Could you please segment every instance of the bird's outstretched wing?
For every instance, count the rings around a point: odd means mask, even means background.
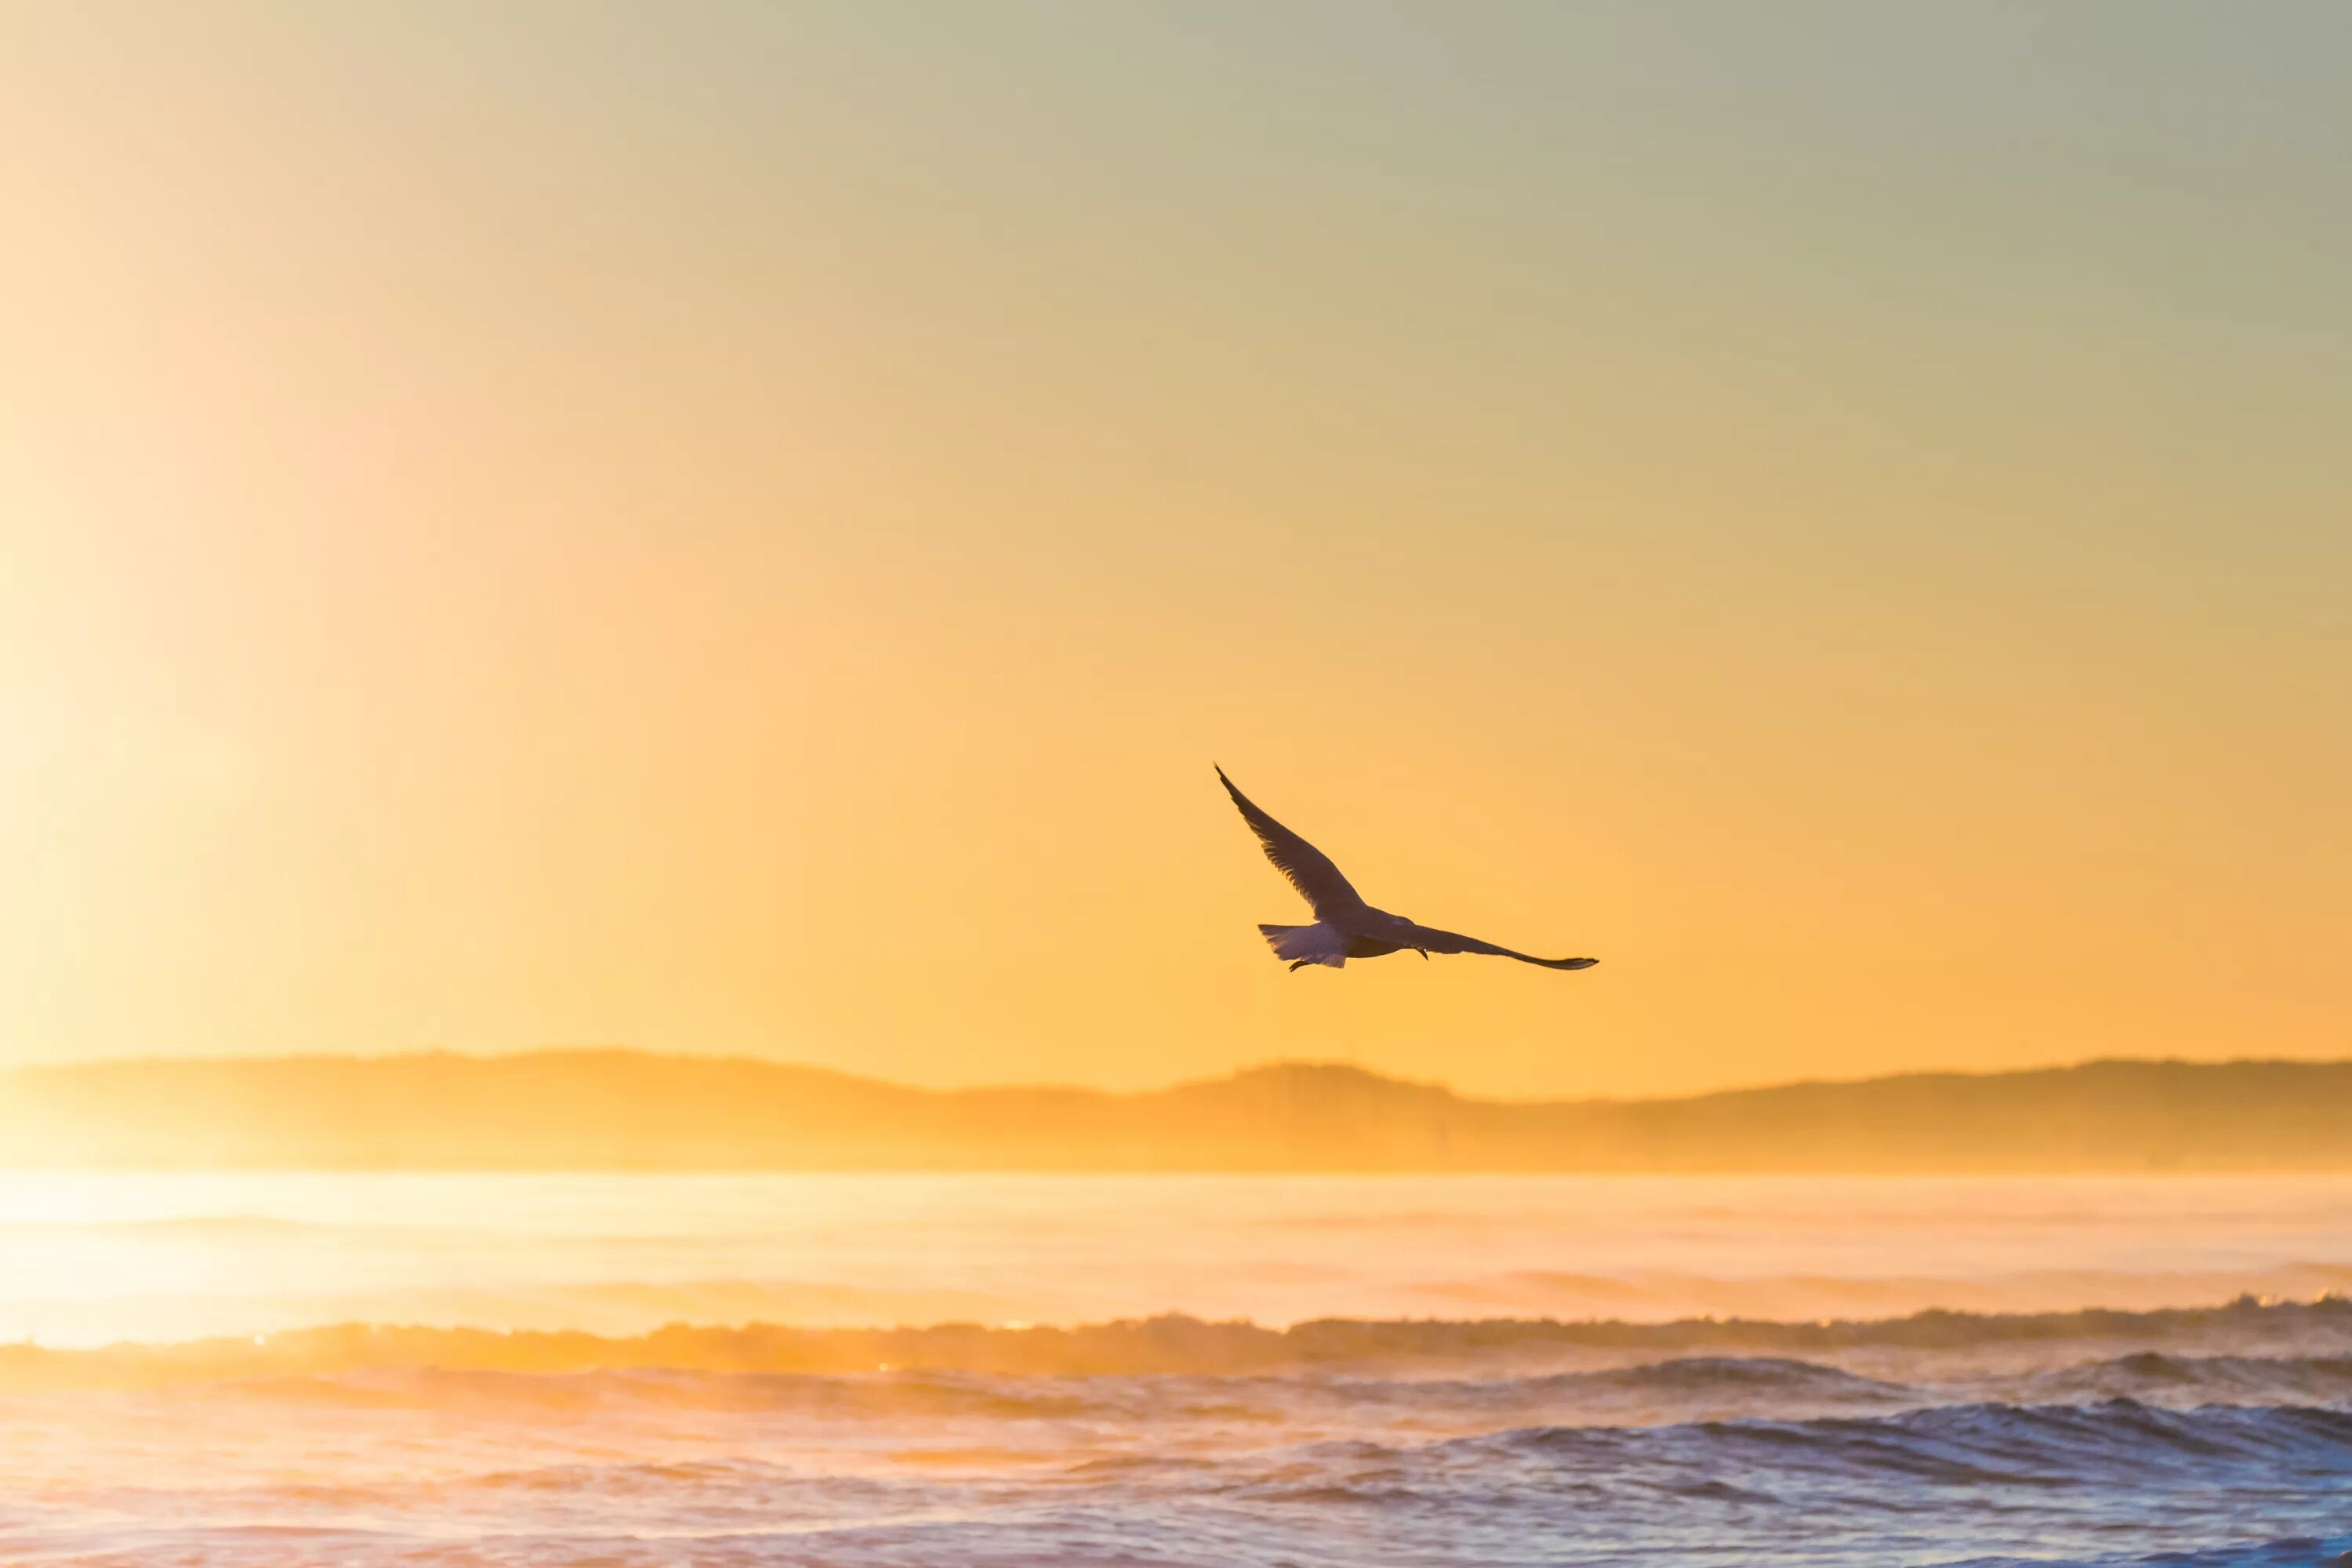
[[[1219,767],[1216,773],[1240,812],[1257,837],[1269,860],[1278,868],[1319,916],[1363,908],[1363,900],[1328,857],[1270,816],[1241,793]]]
[[[1467,936],[1418,925],[1409,925],[1383,934],[1381,940],[1394,942],[1401,948],[1418,948],[1428,952],[1480,954],[1502,956],[1556,970],[1580,970],[1594,966],[1598,961],[1589,957],[1549,959],[1537,957]]]

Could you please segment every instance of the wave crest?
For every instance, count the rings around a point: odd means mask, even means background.
[[[1951,1405],[1875,1416],[1837,1416],[1795,1421],[1748,1419],[1644,1427],[1546,1426],[1454,1440],[1435,1447],[1449,1459],[1515,1458],[1574,1468],[1653,1463],[1748,1475],[1889,1472],[1927,1483],[2054,1488],[2091,1482],[2146,1486],[2168,1471],[2205,1485],[2226,1472],[2292,1473],[2309,1480],[2352,1476],[2352,1411],[2297,1406],[2215,1406],[2171,1411],[2125,1398],[2082,1405]]]
[[[2210,1309],[1985,1315],[1937,1310],[1889,1320],[1803,1323],[1705,1319],[1660,1324],[1547,1320],[1319,1320],[1280,1330],[1171,1315],[1074,1327],[990,1327],[964,1322],[885,1330],[670,1326],[642,1336],[610,1337],[583,1332],[347,1324],[244,1338],[66,1350],[26,1343],[0,1346],[0,1390],[139,1386],[194,1381],[287,1379],[362,1371],[413,1370],[530,1373],[674,1370],[735,1373],[832,1373],[905,1371],[1072,1374],[1185,1373],[1219,1376],[1308,1370],[1496,1364],[1575,1352],[1633,1352],[1689,1359],[1612,1375],[1673,1382],[1776,1379],[1836,1383],[1849,1374],[1788,1358],[1842,1352],[1948,1350],[2120,1342],[2179,1356],[2237,1357],[2241,1374],[2263,1355],[2341,1347],[2352,1332],[2352,1300],[2332,1296],[2305,1304],[2241,1300]],[[2126,1355],[2085,1376],[2090,1392],[2103,1376],[2129,1394],[2175,1373],[2175,1361]],[[2309,1378],[2336,1377],[2328,1357],[2307,1357]]]

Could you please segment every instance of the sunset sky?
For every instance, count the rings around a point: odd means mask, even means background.
[[[1664,1093],[1790,1079],[2140,1056],[2352,1055],[2352,8],[2331,5],[973,4],[0,4],[0,1063],[114,1056],[604,1045],[776,1056],[918,1083],[1157,1084],[1278,1058],[1334,1058],[1499,1094]],[[1583,975],[1465,957],[1286,974],[1252,928],[1303,917],[1216,786],[1213,761],[1392,910],[1540,952],[1599,955]]]

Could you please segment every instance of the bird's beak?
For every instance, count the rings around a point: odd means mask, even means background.
[[[1415,951],[1423,958],[1425,962],[1429,960],[1429,954],[1426,949],[1416,948]]]

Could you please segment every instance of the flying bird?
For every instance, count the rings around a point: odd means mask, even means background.
[[[1369,905],[1327,856],[1279,823],[1243,795],[1219,766],[1217,776],[1260,842],[1267,857],[1310,905],[1317,921],[1309,925],[1260,924],[1258,928],[1278,958],[1287,961],[1292,971],[1313,963],[1340,969],[1348,958],[1369,958],[1412,949],[1426,959],[1431,952],[1498,955],[1556,970],[1580,970],[1595,965],[1594,958],[1544,959],[1460,934],[1427,927]]]

